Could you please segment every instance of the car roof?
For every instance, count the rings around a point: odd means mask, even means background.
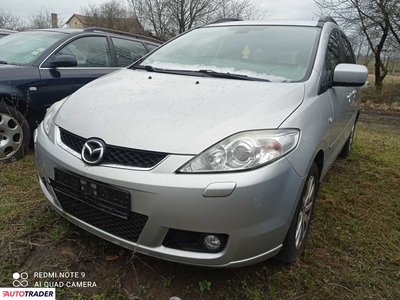
[[[54,32],[58,32],[68,34],[76,33],[81,32],[83,32],[83,30],[81,29],[61,28],[49,28],[47,29],[32,29],[28,30],[28,32],[35,31],[43,31]]]
[[[0,32],[5,33],[11,33],[9,34],[13,33],[16,33],[17,31],[6,29],[1,29],[0,27]]]
[[[314,20],[290,20],[286,19],[278,20],[265,20],[245,21],[235,18],[225,18],[216,20],[206,25],[211,27],[226,26],[257,26],[261,25],[280,26],[299,26],[318,27],[323,28],[326,24],[329,27],[339,27],[337,22],[335,21],[333,17],[329,16],[321,16],[318,21]]]
[[[159,45],[163,43],[163,42],[151,37],[149,37],[133,33],[125,32],[114,30],[104,28],[92,27],[91,27],[83,29],[61,28],[36,29],[32,29],[27,31],[39,31],[56,32],[68,34],[87,33],[98,33],[123,37],[139,40],[143,42],[153,44],[158,46]]]
[[[315,27],[317,26],[319,22],[318,21],[300,20],[256,20],[254,21],[232,21],[224,22],[212,23],[205,26],[206,27],[211,27],[232,26],[249,26],[272,25],[277,26],[275,25],[290,26],[304,26]]]

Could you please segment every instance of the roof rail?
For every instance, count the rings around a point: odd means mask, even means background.
[[[219,19],[211,22],[206,25],[215,24],[227,22],[242,21],[243,21],[242,19],[234,18],[221,18],[223,19]]]
[[[332,22],[337,25],[339,24],[332,18],[334,17],[328,16],[322,16],[318,21],[318,26],[323,26],[324,23],[328,22]]]
[[[141,35],[133,33],[126,32],[122,31],[104,28],[96,27],[89,27],[82,30],[85,32],[92,32],[96,31],[112,33],[118,34],[137,38],[137,39],[146,40],[159,44],[162,44],[163,42],[157,39]]]

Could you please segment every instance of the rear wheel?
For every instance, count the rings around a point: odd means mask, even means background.
[[[21,158],[25,156],[27,147],[28,147],[30,139],[30,128],[28,123],[25,117],[16,109],[8,105],[0,104],[0,163],[10,162]]]
[[[290,263],[295,261],[303,252],[305,247],[306,241],[310,227],[310,224],[313,213],[315,201],[318,190],[318,168],[314,161],[311,167],[304,186],[300,200],[298,204],[287,234],[283,243],[283,247],[276,257],[279,260]]]
[[[350,135],[343,148],[340,154],[341,157],[346,158],[350,155],[353,143],[354,138],[355,128],[356,124],[354,124],[351,131]]]

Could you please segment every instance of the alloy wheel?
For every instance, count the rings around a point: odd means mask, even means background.
[[[8,114],[0,113],[0,161],[11,157],[19,150],[22,145],[23,139],[23,132],[22,127],[16,119]]]
[[[313,206],[314,202],[316,185],[316,181],[314,176],[310,176],[307,183],[307,187],[302,200],[302,206],[300,210],[298,220],[295,237],[295,245],[296,249],[300,248],[305,238],[309,225]]]

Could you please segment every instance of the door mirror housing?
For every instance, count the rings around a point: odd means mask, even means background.
[[[337,65],[334,71],[333,82],[332,86],[341,86],[356,87],[360,87],[365,84],[368,77],[368,70],[364,65],[350,64],[343,63],[338,65]]]
[[[59,55],[55,57],[54,61],[50,62],[49,65],[51,68],[66,67],[73,67],[77,66],[77,61],[75,57],[71,55]]]

